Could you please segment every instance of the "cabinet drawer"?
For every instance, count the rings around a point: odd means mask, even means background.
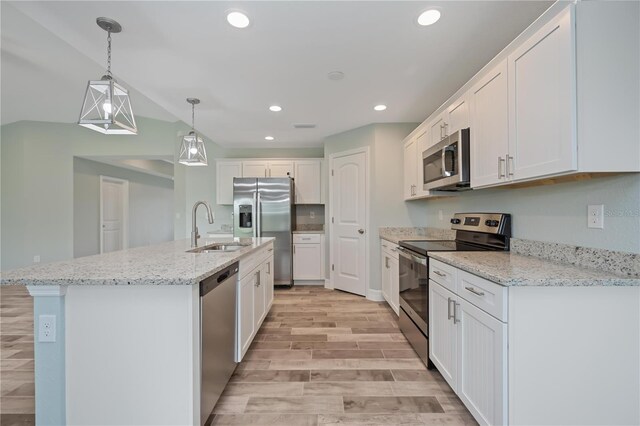
[[[383,240],[381,244],[381,249],[383,253],[384,253],[391,258],[398,260],[399,260],[398,247],[396,244]]]
[[[429,278],[438,283],[447,289],[455,293],[456,291],[456,281],[457,271],[454,267],[439,261],[429,258]]]
[[[319,234],[293,234],[293,243],[296,244],[319,244],[321,239],[321,235]]]
[[[464,271],[458,271],[457,289],[456,293],[474,305],[504,322],[507,322],[507,287],[505,287]]]
[[[239,278],[241,279],[251,272],[264,261],[273,254],[273,243],[271,243],[264,247],[263,247],[256,251],[245,256],[240,259],[239,274]]]

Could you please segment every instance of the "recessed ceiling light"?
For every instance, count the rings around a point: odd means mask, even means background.
[[[376,105],[374,108],[375,111],[383,111],[387,109],[387,106],[383,104],[378,104],[380,105]]]
[[[282,107],[277,105],[271,105],[269,108],[270,111],[274,112],[278,112],[282,111]]]
[[[420,14],[417,20],[418,24],[422,26],[427,26],[431,25],[435,23],[440,19],[441,15],[440,11],[436,9],[432,9],[424,11]]]
[[[227,14],[227,19],[228,23],[234,27],[239,28],[245,28],[250,25],[250,21],[247,15],[239,11],[232,11]]]
[[[264,139],[268,141],[273,141],[275,138],[272,136],[266,136]]]

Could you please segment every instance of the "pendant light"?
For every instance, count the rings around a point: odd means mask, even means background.
[[[106,134],[133,135],[137,134],[137,129],[129,97],[128,91],[114,80],[111,73],[111,35],[122,31],[121,25],[114,20],[100,16],[96,21],[98,26],[107,32],[107,67],[106,74],[99,80],[89,80],[78,124],[84,127]]]
[[[192,106],[192,129],[188,135],[183,136],[179,158],[179,163],[190,166],[207,166],[207,160],[206,151],[203,138],[195,132],[195,122],[194,117],[195,105],[199,104],[200,100],[196,98],[187,98],[186,101]]]

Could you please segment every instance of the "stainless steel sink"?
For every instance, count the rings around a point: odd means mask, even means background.
[[[238,243],[236,242],[231,242],[227,243],[217,243],[208,245],[201,247],[196,248],[188,251],[190,253],[208,253],[231,252],[236,251],[241,249],[251,244]]]

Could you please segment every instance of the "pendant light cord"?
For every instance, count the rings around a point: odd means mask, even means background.
[[[192,103],[192,131],[196,132],[195,131],[195,112],[194,114],[195,108],[195,104]]]
[[[108,35],[107,39],[108,43],[108,48],[107,67],[107,76],[112,79],[111,66],[111,31],[108,31]]]

